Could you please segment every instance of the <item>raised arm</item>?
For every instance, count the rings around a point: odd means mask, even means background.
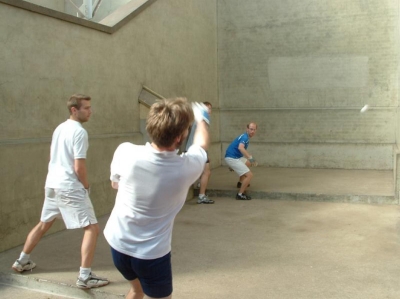
[[[208,126],[205,121],[200,121],[202,122],[197,123],[197,126],[194,137],[194,141],[193,144],[196,144],[200,146],[205,150],[207,150],[209,146],[209,137]]]
[[[209,145],[209,136],[208,127],[210,123],[210,120],[207,108],[204,104],[198,103],[193,103],[192,108],[193,106],[193,110],[195,117],[195,119],[197,126],[194,137],[193,144],[196,144],[200,146],[205,150],[207,150]]]

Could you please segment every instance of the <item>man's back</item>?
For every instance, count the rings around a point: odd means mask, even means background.
[[[160,152],[154,149],[149,143],[144,146],[135,145],[130,143],[123,143],[117,149],[111,165],[111,179],[120,181],[115,205],[105,230],[105,235],[110,245],[121,252],[139,258],[150,259],[157,258],[164,255],[170,251],[170,240],[174,218],[185,202],[189,187],[200,174],[206,158],[205,151],[198,146],[193,146],[186,155],[180,156],[174,151],[166,151]],[[131,218],[135,221],[127,221]]]

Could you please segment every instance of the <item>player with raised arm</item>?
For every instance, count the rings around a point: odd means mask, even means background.
[[[128,299],[151,298],[172,298],[171,242],[174,219],[184,205],[190,185],[200,176],[204,168],[207,158],[206,152],[209,142],[208,130],[209,118],[206,106],[195,102],[192,107],[183,97],[169,100],[164,99],[157,102],[151,106],[146,125],[146,129],[152,142],[145,145],[137,145],[130,143],[123,143],[116,149],[111,165],[111,186],[118,190],[114,207],[104,230],[104,234],[110,246],[113,259],[115,266],[130,284],[130,289],[126,297]],[[193,121],[194,117],[197,124],[193,144],[186,153],[179,155],[177,153],[183,141],[187,138],[189,127]]]

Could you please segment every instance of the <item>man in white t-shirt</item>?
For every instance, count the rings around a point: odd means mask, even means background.
[[[81,267],[76,285],[81,288],[99,287],[108,284],[108,280],[97,276],[90,271],[99,232],[99,227],[89,195],[89,185],[87,177],[86,160],[86,155],[88,147],[88,134],[81,124],[89,120],[91,113],[90,97],[76,93],[68,100],[67,105],[70,114],[70,118],[58,126],[53,133],[50,151],[50,161],[48,167],[48,173],[45,185],[45,198],[40,221],[29,233],[20,256],[11,267],[16,271],[21,272],[34,269],[37,265],[29,259],[31,253],[42,237],[50,228],[58,217],[63,219],[67,229],[83,228],[84,232],[81,250]]]
[[[113,188],[118,189],[115,204],[104,231],[106,239],[110,245],[114,263],[120,272],[130,283],[130,289],[126,298],[170,298],[172,297],[171,241],[174,218],[181,209],[185,202],[189,188],[201,174],[207,159],[206,151],[209,141],[208,131],[209,117],[206,106],[194,102],[193,107],[183,97],[169,100],[162,100],[152,105],[147,120],[146,129],[152,142],[145,145],[136,145],[129,143],[123,143],[116,149],[111,165],[111,184]],[[187,136],[189,127],[193,120],[194,116],[198,125],[193,143],[186,153],[178,155],[178,149]]]

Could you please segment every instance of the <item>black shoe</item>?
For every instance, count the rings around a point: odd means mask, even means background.
[[[240,196],[240,194],[236,194],[236,199],[239,200],[251,200],[251,197],[245,194],[241,194]]]
[[[241,188],[242,184],[240,181],[237,183],[237,188]],[[249,185],[246,187],[250,187],[250,183]]]

